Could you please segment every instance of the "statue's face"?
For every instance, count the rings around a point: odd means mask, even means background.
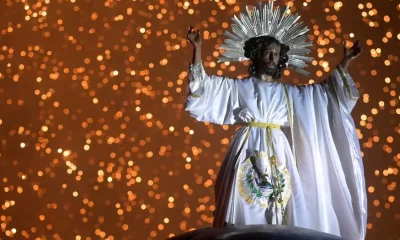
[[[280,46],[274,43],[272,44],[270,44],[265,50],[260,60],[260,63],[264,64],[267,69],[274,69],[277,67],[280,57]]]
[[[259,72],[260,71],[266,74],[271,76],[278,70],[277,66],[280,58],[280,46],[274,43],[272,44],[271,44],[267,47],[266,48],[262,56],[254,62],[255,65]]]

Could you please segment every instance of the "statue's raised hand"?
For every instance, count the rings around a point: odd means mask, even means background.
[[[362,50],[361,49],[360,41],[358,39],[351,48],[347,48],[347,43],[348,42],[344,41],[344,58],[350,60],[351,60],[359,56],[360,55]]]
[[[340,63],[342,67],[343,67],[346,71],[351,61],[360,55],[362,51],[361,48],[360,42],[358,39],[351,48],[347,48],[347,43],[345,40],[343,43],[344,53],[342,62]]]
[[[188,31],[187,38],[191,43],[194,47],[200,47],[202,43],[202,38],[201,34],[199,30],[194,30],[194,26],[190,26],[189,30]]]

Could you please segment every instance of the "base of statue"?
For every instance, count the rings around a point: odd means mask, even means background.
[[[221,228],[205,228],[199,229],[170,238],[170,240],[210,240],[214,239],[229,240],[251,239],[252,240],[313,240],[337,240],[342,238],[336,236],[312,230],[308,229],[281,225],[247,225],[245,226],[236,226]]]

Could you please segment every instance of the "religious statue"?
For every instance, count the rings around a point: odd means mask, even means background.
[[[279,81],[286,67],[305,75],[309,73],[304,69],[313,59],[307,56],[312,45],[307,35],[308,28],[303,26],[299,19],[299,14],[290,14],[288,7],[283,13],[271,3],[259,3],[250,9],[246,7],[245,11],[238,17],[233,17],[232,32],[226,31],[224,43],[220,47],[224,51],[218,61],[225,62],[250,60],[248,78],[236,79],[206,74],[201,59],[202,36],[200,31],[190,27],[187,37],[194,47],[192,62],[189,71],[189,93],[186,104],[186,109],[196,120],[218,124],[241,125],[232,139],[228,153],[220,169],[215,185],[215,197],[216,207],[213,226],[261,224],[282,224],[311,229],[340,236],[344,239],[364,239],[366,233],[367,203],[363,165],[359,142],[351,112],[355,105],[359,95],[356,85],[347,70],[349,65],[361,52],[360,44],[357,40],[351,48],[347,47],[347,41],[343,43],[344,57],[326,80],[308,85],[298,85],[284,84]]]

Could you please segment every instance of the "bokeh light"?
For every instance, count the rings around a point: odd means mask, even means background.
[[[133,0],[1,0],[0,5],[0,205],[0,235],[15,239],[162,239],[195,229],[210,226],[215,208],[213,186],[235,127],[196,122],[184,110],[188,67],[193,49],[185,39],[189,25],[194,24],[203,31],[203,60],[208,73],[242,78],[246,76],[248,63],[216,63],[224,30],[229,28],[231,17],[253,1],[220,0],[161,0],[155,1]],[[329,74],[341,60],[343,40],[348,40],[350,47],[356,39],[360,39],[364,52],[349,68],[362,95],[353,113],[364,158],[369,202],[368,215],[368,239],[392,239],[400,237],[400,197],[397,188],[400,155],[399,90],[400,77],[398,69],[400,32],[395,23],[400,11],[400,4],[395,1],[327,1],[306,0],[302,1],[278,1],[278,5],[289,4],[291,12],[299,12],[310,29],[310,39],[314,41],[310,80],[286,69],[283,81],[299,84],[318,82]]]

